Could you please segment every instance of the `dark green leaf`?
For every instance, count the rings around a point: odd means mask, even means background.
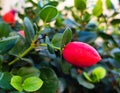
[[[13,37],[9,37],[5,39],[0,41],[0,54],[8,52],[9,50],[13,48],[16,43],[17,43],[19,36],[15,36]],[[7,46],[7,47],[6,48],[6,46]]]
[[[56,7],[58,4],[58,2],[56,1],[51,1],[49,2],[44,6],[51,5]]]
[[[58,79],[55,73],[52,69],[48,68],[42,68],[44,69],[40,69],[41,73],[40,77],[44,82],[44,83],[40,90],[41,93],[56,93],[56,92],[58,88]]]
[[[46,24],[46,22],[50,22],[54,20],[57,16],[58,12],[56,8],[54,6],[48,5],[49,6],[45,6],[41,11],[40,13],[40,17]]]
[[[22,83],[22,77],[18,76],[13,76],[11,79],[11,84],[14,88],[20,92],[24,91],[23,90]]]
[[[0,22],[0,38],[3,37],[7,37],[11,31],[11,29],[9,25],[3,22]]]
[[[62,37],[61,48],[63,48],[66,44],[70,42],[72,38],[72,32],[70,28],[66,28],[64,32]]]
[[[102,1],[103,0],[98,0],[95,7],[94,8],[92,12],[93,12],[93,15],[97,16],[97,17],[101,15],[103,12],[102,4],[103,6]]]
[[[86,0],[74,0],[74,6],[79,10],[85,10],[86,8]]]
[[[50,53],[53,54],[54,53],[54,49],[52,47],[51,43],[48,36],[47,38],[46,36],[45,41],[47,43],[47,47]]]
[[[52,42],[53,46],[60,47],[61,46],[62,34],[61,33],[57,33],[57,35],[56,33],[52,39]]]
[[[40,78],[36,77],[30,77],[26,79],[25,79],[23,83],[23,89],[28,92],[32,92],[36,91],[42,87],[43,83],[43,82]]]
[[[115,25],[120,24],[120,19],[113,19],[111,22],[112,25]]]
[[[81,75],[78,75],[77,78],[78,83],[83,86],[89,89],[93,89],[95,86],[91,83],[88,82],[83,79]]]
[[[76,69],[71,69],[71,73],[72,77],[76,79],[80,85],[81,85],[89,89],[93,89],[95,86],[91,83],[90,83],[85,80],[84,79],[81,74],[77,74],[77,73]]]
[[[89,43],[94,42],[97,37],[97,35],[96,34],[92,32],[84,31],[85,32],[80,32],[78,39],[78,41]]]
[[[37,68],[31,67],[23,67],[19,69],[17,73],[17,75],[21,76],[23,79],[28,78],[26,77],[34,76],[39,77],[40,73],[40,72]]]
[[[14,54],[17,55],[23,53],[26,48],[27,48],[25,40],[22,36],[19,35],[19,37],[18,41],[14,47],[9,51],[10,54]],[[19,34],[17,32],[13,32],[9,34],[14,34],[16,35],[12,35],[10,36],[14,36]]]
[[[69,74],[70,70],[70,69],[72,66],[72,65],[66,62],[61,62],[60,65],[63,72],[63,73],[68,74]]]
[[[10,83],[12,75],[7,72],[4,73],[0,72],[0,87],[4,89],[8,90],[12,89],[12,85],[11,87]]]
[[[111,35],[109,35],[105,33],[100,31],[99,33],[98,31],[98,35],[104,39],[107,40],[111,40],[117,47],[118,45],[115,40],[113,36]]]
[[[30,44],[32,41],[35,35],[35,32],[32,24],[28,18],[26,16],[24,19],[24,25],[25,37],[28,43]]]

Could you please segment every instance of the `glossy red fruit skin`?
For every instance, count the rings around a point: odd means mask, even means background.
[[[16,22],[15,17],[15,10],[12,10],[3,15],[2,19],[4,19],[2,20],[8,24],[12,24],[10,25],[14,26]]]
[[[25,34],[23,30],[20,30],[18,33],[25,38]]]
[[[67,44],[64,48],[62,54],[63,54],[63,58],[68,62],[73,65],[79,67],[83,67],[81,68],[86,67],[87,67],[91,66],[95,64],[101,60],[101,58],[97,51],[91,46],[85,43],[81,42],[71,42]]]

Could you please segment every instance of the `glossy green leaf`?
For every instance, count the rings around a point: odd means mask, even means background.
[[[22,77],[18,76],[13,76],[11,79],[11,85],[17,90],[21,92],[23,91],[22,84]]]
[[[86,81],[80,76],[82,75],[78,75],[77,78],[78,83],[83,86],[89,89],[93,89],[95,86],[93,84]]]
[[[23,89],[28,92],[32,92],[36,91],[42,87],[43,83],[43,82],[40,78],[36,77],[30,77],[26,79],[25,79],[23,83]]]
[[[11,29],[9,25],[3,22],[0,22],[0,38],[3,37],[7,37],[11,31]]]
[[[98,17],[99,16],[103,13],[103,5],[102,0],[98,0],[95,7],[94,8],[92,12],[93,14],[94,15]]]
[[[40,69],[41,73],[40,77],[44,82],[44,83],[40,90],[41,93],[56,93],[56,92],[58,88],[58,83],[59,81],[55,73],[52,69],[48,68],[44,68]]]
[[[42,9],[40,13],[40,17],[44,22],[44,23],[53,21],[57,16],[58,12],[56,8],[53,6],[50,5],[46,6]]]
[[[79,10],[85,10],[86,8],[86,0],[74,0],[74,6]]]
[[[106,0],[106,5],[107,9],[112,9],[113,6],[111,0]]]
[[[115,25],[120,24],[120,19],[113,19],[111,22],[112,25]]]
[[[13,48],[9,51],[10,54],[14,54],[18,55],[24,52],[26,48],[27,48],[25,39],[21,36],[19,35],[19,38],[17,42]],[[10,35],[13,36],[15,36],[19,34],[17,32],[16,32],[11,32]],[[13,35],[11,35],[11,34],[12,34]]]
[[[24,27],[25,37],[28,43],[30,44],[32,41],[35,35],[35,32],[32,24],[28,18],[26,16],[24,19]]]
[[[61,48],[63,48],[66,44],[70,42],[72,38],[72,32],[70,28],[66,28],[64,32],[62,37]]]
[[[4,73],[0,72],[0,88],[8,90],[12,89],[12,85],[11,87],[10,83],[12,75],[10,73],[6,72]]]
[[[15,36],[13,37],[9,37],[5,39],[0,41],[0,54],[8,52],[8,51],[14,47],[18,40],[19,36]],[[7,47],[6,48],[6,46],[7,46]]]
[[[94,84],[91,83],[87,81],[83,78],[81,74],[77,74],[77,73],[76,69],[71,69],[71,73],[72,77],[76,79],[80,85],[81,85],[89,89],[93,89],[95,87]]]
[[[47,47],[50,53],[53,54],[54,52],[54,48],[53,50],[52,45],[49,39],[49,37],[46,37],[45,40],[46,44],[47,42]]]
[[[97,35],[96,34],[92,32],[84,31],[85,32],[80,32],[79,34],[78,41],[89,43],[94,42],[97,37]]]
[[[60,33],[56,33],[53,37],[51,43],[54,45],[52,46],[60,47],[61,45],[62,38],[62,34]]]
[[[39,77],[40,73],[40,72],[37,68],[31,67],[23,67],[18,70],[17,75],[21,76],[23,79],[27,78],[31,76],[34,76]]]

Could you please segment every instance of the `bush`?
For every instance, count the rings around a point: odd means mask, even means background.
[[[32,6],[26,7],[23,15],[15,10],[12,10],[0,17],[0,79],[0,93],[30,93],[28,92],[37,93],[120,93],[120,75],[119,71],[120,65],[120,39],[119,35],[120,25],[120,19],[116,17],[119,15],[119,10],[116,9],[110,0],[106,0],[106,5],[107,11],[113,11],[112,15],[107,15],[104,13],[103,4],[102,0],[97,0],[96,4],[91,13],[87,10],[87,4],[88,4],[86,0],[74,0],[74,6],[70,7],[64,7],[64,10],[60,11],[57,8],[58,4],[63,0],[58,1],[52,0],[41,0],[37,3],[31,0],[27,0],[26,3],[31,3]],[[17,20],[15,20],[15,14],[18,14],[18,16],[23,22],[22,24]],[[69,12],[72,16],[72,19],[68,17]]]

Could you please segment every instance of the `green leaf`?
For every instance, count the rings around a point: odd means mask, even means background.
[[[23,90],[22,85],[22,77],[18,76],[13,76],[11,79],[11,84],[14,88],[20,92],[24,91]]]
[[[89,75],[85,72],[83,72],[84,77],[90,82],[93,82]]]
[[[12,89],[12,85],[11,87],[10,83],[12,75],[10,73],[6,72],[4,73],[0,72],[0,88],[8,90]]]
[[[79,34],[78,41],[83,42],[89,43],[94,42],[97,37],[97,35],[96,34],[92,32],[84,31],[85,32],[80,32]]]
[[[7,37],[11,31],[11,29],[9,25],[3,22],[0,22],[0,38],[3,37]]]
[[[23,79],[23,81],[26,77],[27,78],[31,76],[34,76],[39,77],[40,73],[40,72],[37,68],[31,67],[23,67],[19,69],[17,73],[17,75],[21,76]]]
[[[53,50],[52,45],[49,39],[50,38],[46,36],[45,41],[47,43],[47,47],[50,53],[53,54],[54,54],[54,48]]]
[[[83,86],[89,89],[93,89],[95,86],[93,84],[86,81],[80,76],[82,75],[78,75],[77,78],[78,83]]]
[[[26,16],[24,19],[24,25],[25,37],[28,43],[31,44],[32,41],[35,35],[35,32],[32,24],[28,18]]]
[[[94,8],[92,12],[93,14],[94,15],[98,17],[99,16],[103,13],[103,8],[102,7],[103,3],[102,5],[102,0],[98,0],[95,7]]]
[[[61,46],[62,37],[62,33],[56,33],[53,37],[51,43],[54,45],[52,46],[59,47]]]
[[[86,0],[74,0],[74,6],[79,10],[85,10],[86,8]]]
[[[63,48],[66,44],[70,42],[72,38],[72,32],[70,28],[66,28],[64,32],[62,37],[61,48]]]
[[[57,10],[54,6],[49,5],[47,6],[46,6],[42,9],[40,13],[40,17],[44,22],[44,23],[53,21],[57,16],[58,15],[58,11]]]
[[[60,65],[63,72],[63,73],[68,74],[69,74],[70,70],[70,69],[72,66],[72,65],[66,62],[61,62]]]
[[[112,25],[115,25],[120,24],[120,19],[113,19],[111,22]]]
[[[36,77],[30,77],[26,79],[25,79],[23,83],[23,89],[28,92],[32,92],[36,91],[42,87],[43,83],[43,82],[40,78]]]
[[[113,6],[111,0],[106,0],[106,5],[107,9],[112,9]]]
[[[40,93],[56,93],[56,92],[58,88],[58,83],[59,81],[55,73],[52,69],[48,68],[44,68],[40,69],[41,73],[40,77],[44,82],[44,83],[40,90]]]
[[[51,5],[56,7],[58,5],[58,1],[50,1],[44,6],[49,5]]]
[[[26,44],[25,39],[21,36],[19,35],[19,37],[18,41],[15,45],[9,52],[11,54],[19,55],[20,54],[24,52],[27,47]],[[16,32],[12,32],[9,34],[14,34],[10,36],[14,36],[18,35],[18,33]]]
[[[13,36],[15,37],[11,37],[5,38],[5,39],[0,41],[0,54],[8,52],[8,51],[14,47],[18,40],[19,36]],[[6,46],[7,46],[7,47],[6,48]]]
[[[77,73],[76,69],[71,69],[71,73],[72,77],[76,79],[80,85],[81,85],[89,89],[93,89],[95,87],[94,84],[90,83],[83,78],[81,74],[77,74]]]

